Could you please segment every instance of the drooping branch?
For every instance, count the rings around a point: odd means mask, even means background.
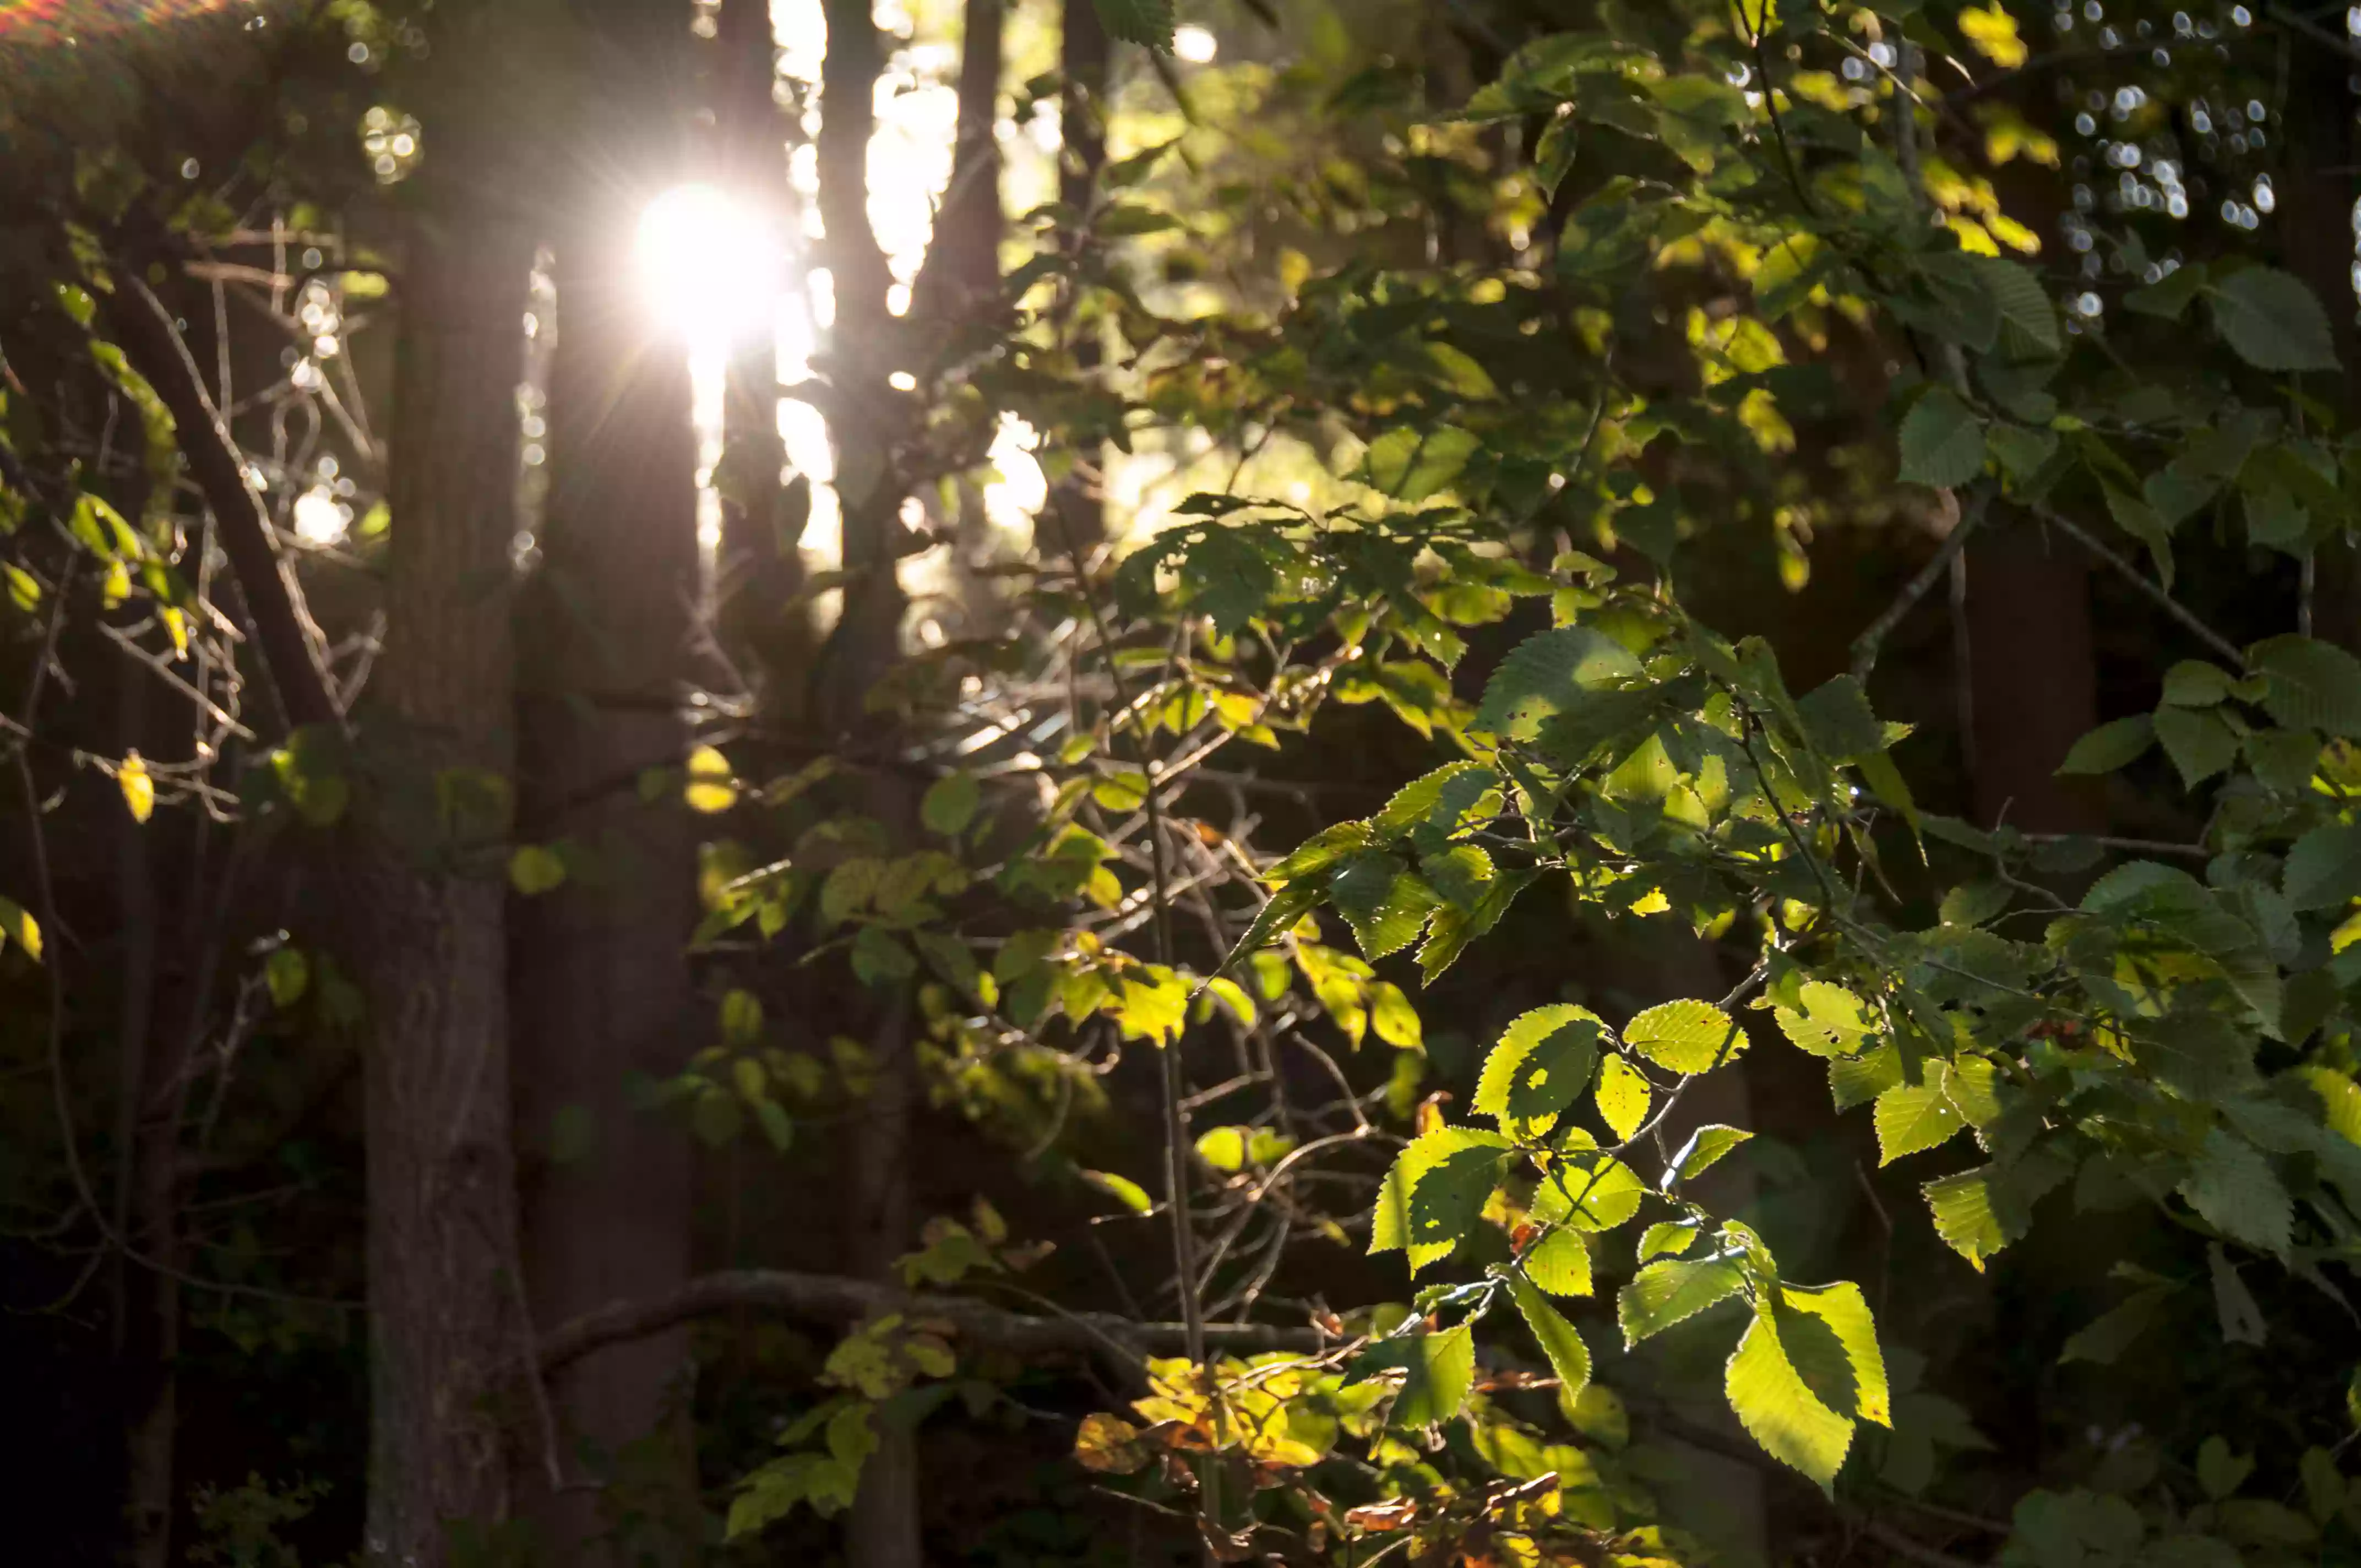
[[[671,1295],[646,1301],[620,1302],[571,1320],[540,1337],[539,1365],[544,1376],[606,1346],[652,1335],[689,1321],[740,1309],[768,1311],[808,1322],[844,1323],[891,1313],[947,1325],[957,1338],[976,1345],[1022,1355],[1092,1355],[1135,1382],[1146,1354],[1182,1353],[1187,1334],[1182,1323],[1140,1321],[1100,1311],[1038,1316],[1013,1311],[969,1297],[911,1293],[862,1278],[754,1268],[697,1277]],[[1202,1329],[1209,1349],[1233,1353],[1320,1350],[1324,1343],[1316,1331],[1264,1325],[1209,1325]]]
[[[136,265],[117,269],[107,319],[131,366],[149,382],[175,420],[180,447],[217,527],[219,539],[255,625],[258,644],[287,718],[293,726],[341,724],[343,716],[324,666],[319,640],[289,565],[276,547],[262,500],[250,486],[232,435],[203,387],[201,375],[168,310],[148,287]]]

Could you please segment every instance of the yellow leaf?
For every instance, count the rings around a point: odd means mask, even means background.
[[[152,816],[156,795],[154,782],[144,762],[137,751],[133,750],[115,770],[115,777],[130,812],[136,821],[144,824]]]
[[[727,810],[736,804],[739,794],[729,761],[716,747],[701,746],[693,751],[688,761],[687,778],[683,799],[691,809],[703,814],[717,814]]]
[[[164,606],[160,611],[160,617],[173,642],[176,658],[185,657],[189,648],[189,636],[186,614],[175,606]]]
[[[102,591],[103,609],[112,609],[120,606],[130,595],[131,584],[128,569],[125,563],[118,559],[111,563],[104,581]]]
[[[2028,49],[2018,35],[2016,19],[1997,3],[1985,8],[1962,10],[1957,18],[1960,30],[1980,52],[2004,70],[2013,70],[2024,64],[2028,57]]]

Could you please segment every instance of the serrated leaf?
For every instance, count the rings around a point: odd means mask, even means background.
[[[2265,640],[2249,650],[2251,666],[2267,678],[2262,705],[2278,724],[2292,729],[2309,729],[2348,739],[2361,739],[2361,661],[2336,646],[2313,639],[2290,635]]]
[[[1645,1122],[1653,1099],[1653,1091],[1645,1077],[1622,1056],[1609,1052],[1600,1062],[1594,1094],[1600,1117],[1620,1140],[1629,1140]]]
[[[1983,1168],[1927,1183],[1922,1190],[1928,1202],[1938,1236],[1981,1273],[1985,1259],[2003,1248],[2012,1237],[1994,1206],[1991,1168]]]
[[[1511,1297],[1560,1381],[1561,1398],[1577,1398],[1590,1377],[1590,1356],[1577,1332],[1538,1288],[1519,1276],[1509,1278]]]
[[[1697,1177],[1754,1135],[1731,1125],[1708,1124],[1697,1127],[1671,1159],[1666,1171],[1665,1181],[1667,1191],[1675,1184]]]
[[[2283,889],[2290,905],[2299,912],[2341,907],[2361,894],[2361,825],[2330,821],[2305,832],[2289,850],[2284,865]]]
[[[1598,1043],[1606,1026],[1594,1013],[1573,1003],[1556,1003],[1526,1012],[1511,1022],[1485,1060],[1472,1107],[1477,1113],[1494,1117],[1505,1131],[1535,1137],[1547,1134],[1560,1113],[1572,1105],[1590,1079],[1599,1055]]]
[[[1617,1295],[1618,1316],[1628,1347],[1635,1344],[1741,1292],[1747,1283],[1744,1268],[1734,1259],[1715,1257],[1692,1261],[1666,1260],[1646,1264]]]
[[[1267,881],[1281,883],[1299,882],[1373,847],[1377,839],[1370,824],[1356,820],[1330,825],[1303,842],[1264,873]]]
[[[1815,980],[1803,983],[1796,997],[1804,1005],[1799,1009],[1778,1006],[1773,1013],[1783,1033],[1799,1048],[1814,1055],[1830,1058],[1856,1054],[1876,1024],[1866,1003],[1853,992],[1831,982]]]
[[[1416,1335],[1405,1362],[1405,1379],[1388,1419],[1396,1426],[1416,1428],[1433,1426],[1456,1417],[1465,1405],[1474,1381],[1474,1351],[1472,1325],[1463,1324],[1450,1331]]]
[[[1901,1083],[1880,1093],[1875,1103],[1874,1120],[1883,1166],[1911,1154],[1937,1146],[1960,1131],[1967,1124],[1957,1109],[1949,1102],[1930,1071],[1927,1081],[1916,1084]]]
[[[1725,1389],[1733,1411],[1752,1436],[1773,1457],[1802,1473],[1832,1497],[1833,1481],[1850,1449],[1855,1422],[1826,1406],[1805,1383],[1783,1346],[1770,1302],[1763,1301],[1726,1368]]]
[[[2239,356],[2259,369],[2282,372],[2338,369],[2329,321],[2318,299],[2300,279],[2276,269],[2248,266],[2214,285],[2209,295],[2216,328]]]
[[[1539,1223],[1563,1223],[1578,1230],[1595,1232],[1612,1230],[1632,1218],[1649,1190],[1632,1168],[1601,1152],[1577,1152],[1562,1156],[1538,1183],[1530,1214]]]
[[[1369,851],[1355,857],[1337,871],[1329,884],[1328,896],[1352,929],[1364,956],[1373,961],[1409,947],[1423,930],[1427,918],[1444,901],[1396,857]]]
[[[1848,674],[1837,675],[1796,702],[1806,738],[1819,753],[1832,762],[1847,762],[1860,756],[1883,751],[1886,744],[1884,727],[1875,717],[1857,679]]]
[[[2185,787],[2191,788],[2227,768],[2236,760],[2241,737],[2217,709],[2168,707],[2158,709],[2153,718],[2155,734],[2180,773]]]
[[[1484,1205],[1493,1190],[1510,1146],[1506,1138],[1472,1129],[1443,1127],[1423,1134],[1399,1155],[1382,1184],[1373,1222],[1369,1254],[1406,1250],[1413,1273],[1445,1255],[1476,1227]]]
[[[2192,1163],[2191,1173],[2179,1186],[2180,1192],[2206,1222],[2226,1235],[2265,1251],[2283,1255],[2291,1237],[2292,1201],[2263,1155],[2246,1140],[2217,1125],[2208,1132]]]
[[[1579,1232],[1566,1227],[1551,1231],[1525,1251],[1521,1261],[1525,1274],[1540,1289],[1556,1296],[1589,1296],[1593,1289],[1593,1268],[1589,1247]]]
[[[1982,472],[1985,448],[1982,424],[1971,407],[1952,390],[1938,386],[1922,394],[1905,417],[1899,433],[1900,466],[1898,478],[1942,489],[1963,486]]]
[[[1996,257],[1969,257],[1975,279],[1996,307],[2005,334],[2004,346],[2019,353],[2057,354],[2063,345],[2055,307],[2037,276],[2025,265]]]
[[[1633,1017],[1623,1029],[1624,1045],[1668,1069],[1688,1075],[1705,1072],[1736,1058],[1749,1044],[1744,1031],[1729,1014],[1712,1003],[1694,999],[1679,999],[1652,1007]]]
[[[1310,883],[1290,883],[1276,891],[1222,963],[1224,970],[1231,969],[1249,955],[1289,932],[1320,902],[1321,889]]]
[[[1694,1245],[1701,1231],[1700,1223],[1693,1219],[1660,1222],[1651,1225],[1643,1234],[1635,1252],[1635,1264],[1643,1266],[1661,1256],[1677,1257]]]
[[[1806,1381],[1825,1403],[1839,1414],[1889,1427],[1892,1423],[1888,1379],[1872,1314],[1859,1285],[1848,1281],[1816,1287],[1781,1286],[1783,1339]],[[1801,1353],[1801,1336],[1789,1329],[1785,1310],[1815,1317],[1831,1334],[1846,1365],[1843,1376],[1815,1377]],[[1840,1387],[1850,1391],[1841,1397],[1836,1390]]]
[[[2055,772],[2064,776],[2101,774],[2116,771],[2142,755],[2156,740],[2153,719],[2148,714],[2139,714],[2111,721],[2090,731],[2076,741]]]
[[[1111,38],[1148,48],[1159,54],[1170,54],[1174,43],[1175,21],[1171,0],[1092,0],[1104,30]]]
[[[1577,624],[1555,629],[1532,637],[1510,650],[1488,681],[1472,727],[1510,741],[1532,741],[1550,718],[1577,711],[1593,695],[1613,688],[1642,673],[1636,658],[1620,643],[1593,628]]]

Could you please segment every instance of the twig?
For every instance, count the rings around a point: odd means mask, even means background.
[[[245,466],[168,311],[143,281],[137,263],[116,268],[109,318],[131,363],[154,388],[175,420],[180,445],[214,521],[257,629],[263,657],[291,726],[343,723],[300,592],[277,549],[260,499],[247,484]]]
[[[1883,641],[1932,587],[1963,549],[1990,506],[1991,491],[1980,489],[1957,519],[1932,556],[1905,584],[1896,598],[1851,642],[1851,672],[1857,680],[1865,681],[1873,668]]]
[[[968,1343],[1024,1356],[1058,1354],[1093,1354],[1115,1364],[1126,1380],[1137,1384],[1147,1354],[1185,1349],[1192,1338],[1228,1352],[1308,1351],[1323,1347],[1316,1331],[1265,1325],[1212,1325],[1144,1321],[1096,1311],[1049,1317],[1015,1312],[966,1297],[906,1292],[862,1278],[753,1268],[700,1276],[665,1297],[645,1301],[618,1302],[572,1319],[540,1337],[537,1360],[544,1376],[609,1345],[648,1337],[686,1322],[742,1308],[766,1310],[809,1321],[850,1322],[889,1314],[944,1323]]]
[[[2112,548],[2075,522],[2050,509],[2037,506],[2029,509],[2033,516],[2071,536],[2174,620],[2236,668],[2245,668],[2245,653],[2174,598],[2169,592],[2145,576]]]

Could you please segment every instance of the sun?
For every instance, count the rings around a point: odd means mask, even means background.
[[[786,253],[782,235],[755,207],[715,185],[694,183],[673,187],[652,200],[638,221],[635,251],[643,295],[660,329],[683,340],[692,350],[711,351],[771,328],[786,280]]]

